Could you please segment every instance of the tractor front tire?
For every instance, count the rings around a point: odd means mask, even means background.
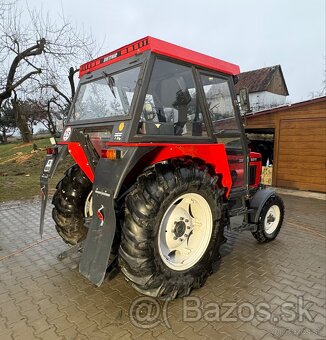
[[[257,231],[252,233],[258,242],[263,243],[269,242],[275,239],[280,231],[283,222],[284,216],[284,204],[282,199],[278,195],[273,195],[267,200],[262,209],[259,216],[257,227]]]
[[[87,229],[84,225],[85,207],[87,200],[91,197],[92,185],[91,181],[87,177],[77,164],[76,164],[67,170],[63,179],[57,184],[55,193],[53,197],[52,203],[54,206],[52,213],[53,218],[56,224],[56,230],[65,242],[69,244],[74,245],[85,239],[87,234]]]
[[[176,161],[165,164],[159,164],[140,175],[133,189],[126,198],[125,205],[125,213],[119,255],[122,272],[135,289],[146,295],[166,300],[189,295],[192,289],[203,286],[207,278],[213,271],[213,264],[220,259],[219,248],[223,242],[224,220],[222,211],[224,190],[220,185],[219,177],[211,171],[207,165],[200,165],[192,161]]]

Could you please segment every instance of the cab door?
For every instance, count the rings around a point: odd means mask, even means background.
[[[241,191],[246,189],[246,161],[245,156],[246,154],[244,142],[242,136],[242,129],[239,117],[236,116],[232,95],[230,88],[230,77],[224,77],[216,74],[201,72],[200,77],[204,92],[208,111],[212,124],[214,136],[218,143],[223,143],[225,146],[232,179],[232,191]]]

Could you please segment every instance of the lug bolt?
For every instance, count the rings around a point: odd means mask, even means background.
[[[184,217],[180,217],[180,220],[183,221],[184,219]]]
[[[180,239],[181,243],[183,240],[181,237]]]
[[[177,240],[177,237],[173,237],[174,240]]]
[[[187,219],[185,219],[186,224],[188,222],[190,221]]]
[[[190,229],[190,226],[187,226],[187,229]]]
[[[184,236],[186,239],[189,235],[188,234],[184,234]]]

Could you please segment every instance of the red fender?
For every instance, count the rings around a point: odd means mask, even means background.
[[[229,195],[232,183],[228,161],[224,144],[183,144],[151,143],[112,143],[110,142],[105,145],[113,147],[119,146],[120,147],[158,147],[146,158],[148,162],[145,166],[161,162],[169,159],[186,157],[197,158],[212,166],[216,173],[222,175],[222,183],[223,187],[227,188],[226,196]]]
[[[109,142],[105,144],[110,147],[157,147],[154,152],[150,153],[147,165],[150,165],[174,158],[188,157],[201,159],[207,164],[211,165],[217,174],[222,175],[222,183],[223,187],[227,188],[226,196],[228,196],[232,185],[232,181],[227,157],[225,147],[223,144],[184,144],[180,145],[178,144],[156,143],[119,143]],[[84,172],[89,179],[93,182],[94,180],[94,174],[89,164],[83,149],[79,143],[73,142],[66,143],[62,142],[59,144],[68,144],[68,149],[71,156]]]
[[[90,165],[89,164],[83,148],[80,143],[76,142],[59,142],[56,144],[63,145],[68,145],[68,151],[71,156],[74,160],[84,172],[91,182],[94,182],[94,174]]]

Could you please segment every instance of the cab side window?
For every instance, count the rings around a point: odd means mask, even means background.
[[[202,111],[197,98],[197,93],[191,68],[183,65],[163,60],[157,59],[154,66],[149,85],[142,110],[138,133],[140,134],[155,135],[200,136],[207,137],[207,131],[204,123]]]
[[[229,86],[227,79],[222,78],[209,75],[202,75],[201,78],[206,99],[213,125],[215,133],[219,133],[228,130],[234,130],[239,131],[235,120],[235,114],[233,106],[232,99]]]

